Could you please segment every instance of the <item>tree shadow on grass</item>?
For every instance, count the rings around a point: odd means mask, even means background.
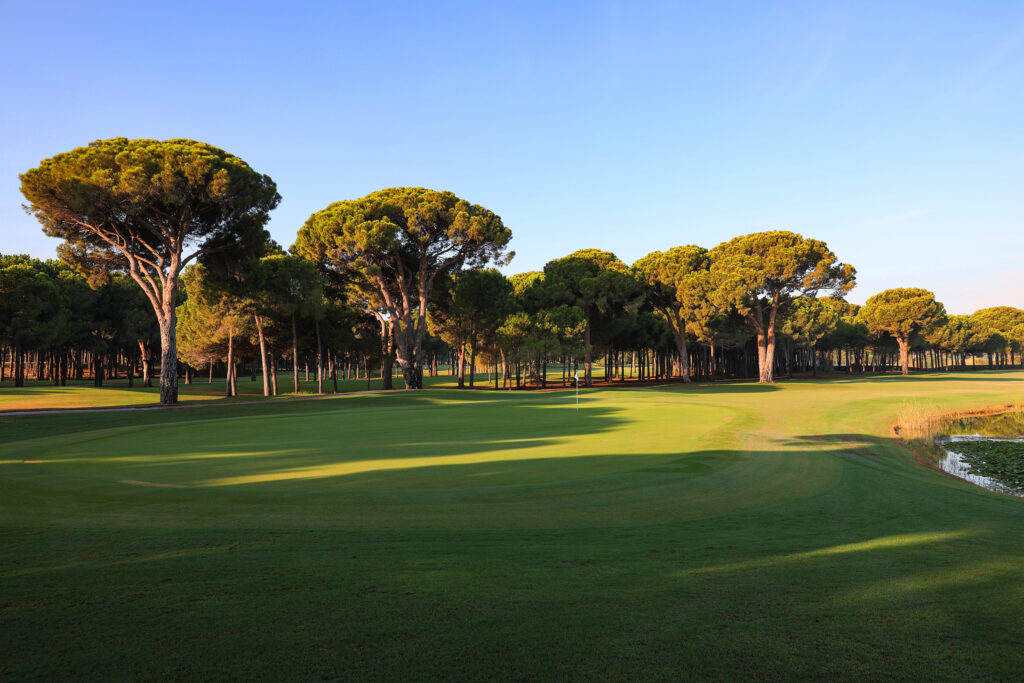
[[[620,409],[588,405],[578,413],[568,399],[555,403],[548,401],[471,401],[450,405],[420,394],[409,400],[387,401],[385,410],[373,410],[383,405],[364,396],[358,403],[367,410],[354,409],[307,412],[279,411],[262,416],[243,413],[249,419],[200,421],[152,426],[168,435],[145,429],[140,433],[133,425],[104,434],[93,432],[88,440],[29,443],[21,449],[11,449],[2,455],[42,460],[56,466],[103,467],[108,476],[145,482],[158,475],[157,483],[185,484],[203,479],[230,480],[235,483],[335,476],[382,469],[401,469],[439,465],[475,457],[487,459],[486,453],[501,451],[506,454],[571,442],[584,435],[601,435],[625,424]],[[141,449],[138,444],[140,436],[149,443]]]

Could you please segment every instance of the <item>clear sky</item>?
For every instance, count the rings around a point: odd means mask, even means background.
[[[17,175],[57,153],[107,137],[194,138],[224,148],[275,180],[284,199],[268,227],[286,248],[308,215],[332,202],[391,186],[414,185],[448,190],[497,212],[512,230],[516,257],[507,272],[540,269],[546,261],[587,246],[615,251],[627,264],[653,250],[694,243],[710,247],[743,232],[787,228],[822,240],[859,271],[856,303],[887,287],[928,287],[956,314],[994,305],[1024,304],[1024,2],[565,2],[447,3],[1,2],[0,16],[0,252],[52,257],[56,245],[22,209]]]

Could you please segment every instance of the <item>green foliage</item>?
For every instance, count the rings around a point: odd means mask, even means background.
[[[292,251],[332,272],[346,284],[351,301],[389,327],[395,341],[398,360],[409,388],[419,388],[422,380],[422,344],[426,329],[427,304],[434,278],[468,268],[482,267],[491,262],[503,265],[512,257],[505,249],[512,235],[496,214],[479,205],[473,205],[451,193],[418,188],[392,188],[372,193],[360,199],[337,202],[311,216],[300,231]]]
[[[975,336],[975,330],[970,316],[962,315],[949,315],[941,323],[933,325],[925,332],[926,340],[933,345],[944,351],[955,354],[961,354],[970,350]]]
[[[587,319],[583,309],[578,306],[552,302],[567,298],[553,289],[545,273],[531,272],[515,275],[508,279],[511,296],[508,300],[512,311],[501,322],[494,331],[494,339],[504,351],[508,360],[514,362],[524,361],[535,364],[535,373],[540,375],[539,365],[560,354],[576,355],[586,350],[584,337],[587,327]],[[579,267],[581,263],[563,264],[559,266],[559,276],[565,276],[569,270]]]
[[[53,280],[42,270],[24,262],[15,262],[0,268],[0,343],[25,348],[38,348],[50,345],[58,341],[66,324],[66,310],[63,306],[59,290]]]
[[[719,245],[710,251],[712,279],[715,285],[713,296],[722,306],[734,306],[741,314],[750,316],[763,308],[766,316],[772,307],[781,308],[795,297],[814,295],[825,290],[839,297],[849,291],[855,284],[855,270],[851,265],[841,263],[822,241],[806,238],[788,231],[769,231],[741,236]]]
[[[783,320],[782,331],[791,337],[797,343],[807,347],[811,347],[817,344],[827,335],[835,330],[840,320],[840,314],[837,306],[831,305],[819,299],[807,297],[799,297],[792,302]]]
[[[671,327],[682,364],[684,381],[690,381],[688,355],[685,337],[687,331],[702,339],[707,339],[712,333],[710,328],[721,313],[709,298],[710,280],[708,251],[700,246],[691,245],[676,247],[664,252],[652,252],[632,265],[633,274],[645,287],[646,299],[666,320]]]
[[[544,281],[548,302],[554,305],[578,306],[588,316],[598,313],[610,314],[635,291],[625,265],[613,253],[595,249],[582,249],[565,257],[549,261],[544,268]]]
[[[632,269],[638,278],[648,287],[647,294],[649,300],[656,308],[664,310],[684,305],[687,309],[694,308],[697,303],[706,299],[706,272],[710,265],[707,249],[694,245],[673,247],[665,252],[655,251],[634,263]]]
[[[177,279],[183,267],[198,257],[219,265],[256,254],[267,240],[263,227],[280,198],[271,178],[257,173],[238,158],[205,143],[181,139],[163,141],[114,138],[93,143],[42,161],[38,167],[21,174],[21,191],[28,201],[28,210],[42,223],[45,234],[65,240],[57,249],[63,260],[73,264],[95,284],[107,281],[113,272],[126,272],[144,292],[152,306],[161,329],[161,404],[177,402],[176,338],[174,334]]]
[[[266,256],[253,263],[240,291],[246,293],[247,305],[251,311],[284,322],[290,320],[291,315],[318,317],[324,295],[324,287],[318,270],[312,262],[299,257],[281,253]]]
[[[176,259],[183,264],[203,250],[247,250],[264,239],[263,226],[280,199],[272,179],[255,172],[240,159],[205,143],[181,139],[163,141],[116,138],[98,141],[40,162],[40,166],[20,175],[22,192],[28,201],[30,212],[41,222],[45,233],[66,241],[59,249],[61,256],[94,277],[118,270],[153,275],[167,270]],[[186,243],[196,247],[196,254],[182,256]]]
[[[428,285],[439,274],[485,265],[493,261],[500,264],[511,257],[504,251],[512,235],[496,214],[478,205],[472,205],[451,193],[418,188],[392,188],[375,192],[360,199],[337,202],[312,215],[299,232],[293,251],[327,269],[340,271],[373,310],[386,309],[391,295],[414,295],[419,285]],[[421,268],[427,272],[425,282],[417,277]]]
[[[878,334],[887,333],[898,339],[907,340],[910,335],[930,331],[933,327],[941,325],[945,322],[946,316],[943,305],[936,301],[932,292],[918,288],[897,288],[883,291],[869,298],[859,313],[859,317],[867,326],[871,332]]]
[[[1024,323],[1016,325],[1007,333],[1008,339],[1017,346],[1015,348],[1024,350]]]
[[[537,356],[541,358],[548,357],[561,353],[570,354],[578,354],[583,351],[583,336],[586,326],[585,316],[579,307],[563,305],[543,309],[532,316],[532,323],[530,343]]]
[[[562,258],[553,260],[545,265],[542,293],[546,311],[561,306],[578,308],[584,316],[584,382],[587,387],[592,385],[591,353],[593,345],[604,345],[610,342],[616,317],[623,315],[629,305],[643,296],[637,281],[632,276],[623,262],[610,252],[594,249],[582,249]]]
[[[979,327],[992,330],[1005,336],[1016,326],[1024,323],[1024,310],[1006,306],[1000,306],[977,310],[971,316],[971,321]]]
[[[469,343],[473,348],[491,341],[494,333],[511,310],[512,283],[498,271],[493,269],[482,270],[478,269],[461,272],[446,281],[441,295],[437,297],[428,318],[431,333],[440,337],[453,348]]]
[[[709,298],[722,310],[733,309],[747,318],[757,331],[760,382],[771,383],[773,376],[775,326],[778,315],[785,310],[794,298],[815,296],[824,290],[840,297],[855,285],[855,269],[847,264],[840,263],[824,242],[786,231],[770,231],[740,236],[715,247],[709,254],[711,261],[710,276],[712,284]]]
[[[235,353],[245,350],[252,354],[255,330],[252,317],[247,310],[249,302],[218,287],[208,278],[206,269],[200,264],[187,268],[182,277],[183,285],[187,293],[187,300],[177,308],[177,329],[179,357],[194,367],[202,367],[227,358],[229,340]]]

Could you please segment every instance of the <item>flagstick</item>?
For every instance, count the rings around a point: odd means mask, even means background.
[[[578,391],[579,387],[579,382],[578,369],[575,374],[576,394],[576,404],[577,412],[579,412],[579,395]]]

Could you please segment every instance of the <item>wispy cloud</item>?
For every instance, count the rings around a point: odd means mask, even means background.
[[[933,211],[929,209],[915,209],[891,214],[874,220],[868,221],[869,225],[881,226],[901,222],[932,213]]]

